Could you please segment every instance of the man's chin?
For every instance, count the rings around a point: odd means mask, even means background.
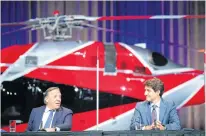
[[[55,105],[55,107],[56,109],[60,108],[60,105]]]

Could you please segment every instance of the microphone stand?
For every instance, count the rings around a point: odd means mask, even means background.
[[[157,127],[156,119],[155,118],[154,123],[155,127],[154,130],[159,130]]]
[[[46,131],[43,127],[43,121],[42,121],[39,128],[41,128],[37,131],[40,132],[46,132]]]

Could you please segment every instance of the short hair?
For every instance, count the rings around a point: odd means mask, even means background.
[[[58,87],[49,87],[44,93],[44,104],[47,104],[45,100],[46,96],[48,96],[48,93],[52,91],[57,89],[60,90],[60,88]]]
[[[156,78],[149,79],[144,82],[144,85],[152,88],[155,92],[160,91],[160,95],[159,93],[160,97],[161,97],[164,91],[164,84],[160,79],[155,77]]]

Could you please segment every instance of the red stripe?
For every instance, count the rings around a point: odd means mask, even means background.
[[[197,105],[205,103],[205,96],[204,87],[206,86],[204,86],[189,100],[183,107],[187,106],[196,105]]]
[[[104,16],[98,19],[99,20],[126,20],[139,19],[148,19],[153,16]]]
[[[20,55],[22,55],[34,45],[32,44],[28,44],[24,45],[13,45],[3,49],[1,49],[1,57],[0,62],[3,63],[7,63],[12,64],[18,59]],[[0,71],[3,72],[9,67],[6,66],[2,66],[1,68],[0,66]]]
[[[206,51],[204,54],[204,62],[206,65]]]
[[[0,72],[2,73],[9,67],[5,66],[1,66],[0,68]]]
[[[199,18],[206,18],[206,16],[204,15],[187,15],[184,17],[182,17],[186,19]]]
[[[22,55],[34,45],[32,44],[27,44],[25,45],[13,45],[7,48],[2,49],[1,52],[1,62],[4,63],[13,63],[18,59],[20,55]]]

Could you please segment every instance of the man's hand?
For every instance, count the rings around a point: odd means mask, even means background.
[[[165,128],[161,123],[160,121],[156,121],[156,128],[159,128],[161,130],[165,130]]]
[[[46,128],[44,129],[48,132],[55,132],[55,128]]]
[[[151,125],[146,126],[145,125],[144,130],[152,130],[154,127],[154,123]]]

